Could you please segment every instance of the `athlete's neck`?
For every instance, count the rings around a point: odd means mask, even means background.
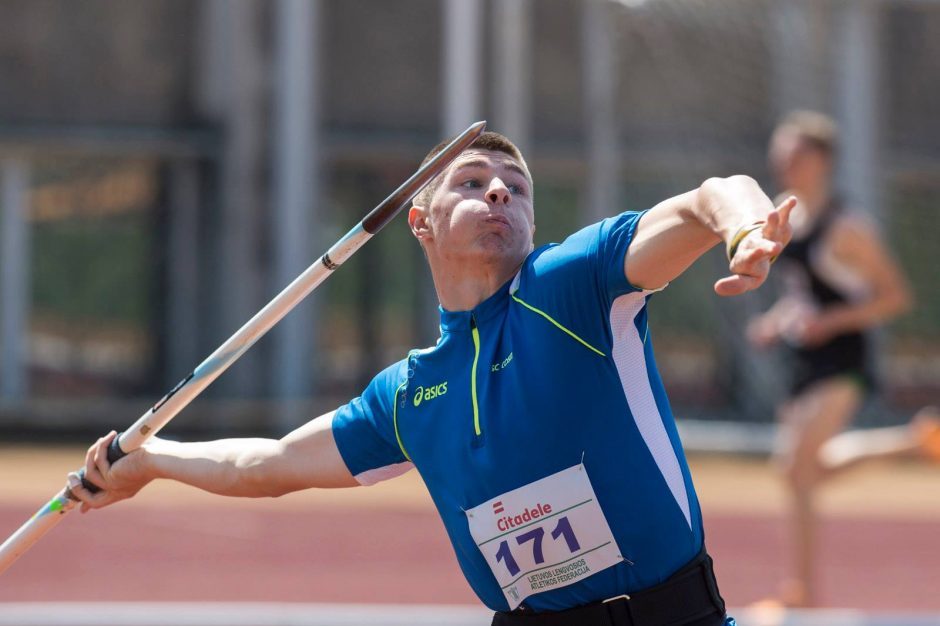
[[[818,218],[829,204],[831,199],[832,193],[831,185],[827,182],[822,183],[801,188],[793,188],[791,191],[799,200],[806,215],[812,220]]]
[[[470,311],[495,293],[518,272],[523,260],[507,259],[500,259],[492,263],[437,263],[429,259],[433,281],[441,306],[448,311]]]

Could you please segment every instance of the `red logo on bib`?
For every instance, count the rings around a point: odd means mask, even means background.
[[[506,531],[521,526],[544,516],[549,515],[552,511],[552,505],[539,503],[534,508],[526,508],[521,514],[513,515],[508,515],[497,520],[497,526],[500,531]],[[494,503],[494,513],[502,512],[503,508],[501,502]],[[495,510],[498,504],[499,511]]]

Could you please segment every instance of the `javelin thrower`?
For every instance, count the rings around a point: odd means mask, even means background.
[[[713,246],[725,243],[730,274],[713,285],[717,295],[732,296],[759,287],[790,237],[789,215],[794,197],[776,207],[754,180],[744,176],[713,178],[646,211],[625,211],[586,227],[561,242],[535,248],[534,182],[521,152],[504,136],[487,131],[471,143],[416,197],[408,213],[409,227],[427,257],[440,305],[440,338],[434,347],[413,351],[375,376],[359,397],[279,438],[177,443],[156,438],[112,465],[107,453],[115,434],[104,436],[87,451],[85,477],[102,490],[94,494],[72,477],[72,491],[87,511],[130,497],[155,478],[174,479],[224,496],[274,496],[307,488],[369,485],[417,467],[434,501],[469,585],[494,613],[495,626],[731,626],[706,547],[700,507],[665,390],[656,369],[648,323],[648,300]],[[426,157],[433,161],[445,146],[441,144]]]

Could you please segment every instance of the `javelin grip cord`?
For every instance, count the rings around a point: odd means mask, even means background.
[[[120,438],[123,433],[118,433],[110,443],[107,450],[107,458],[110,464],[114,463],[129,454],[122,450],[119,442]],[[99,492],[100,488],[86,478],[84,468],[82,468],[78,473],[84,487],[89,491],[93,493]]]

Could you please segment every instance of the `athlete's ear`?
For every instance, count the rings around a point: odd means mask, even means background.
[[[424,241],[430,238],[431,232],[429,211],[423,207],[418,205],[414,205],[409,209],[408,216],[408,224],[414,236],[420,241]]]

